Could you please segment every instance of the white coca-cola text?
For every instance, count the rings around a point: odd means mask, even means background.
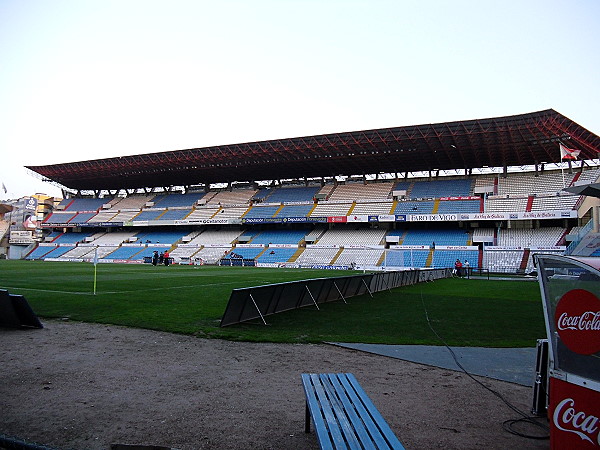
[[[599,418],[590,414],[588,415],[582,411],[577,412],[575,408],[575,401],[571,398],[566,398],[559,403],[554,411],[553,418],[554,425],[560,430],[577,434],[580,438],[594,444],[593,436],[598,430]],[[597,444],[600,445],[600,433],[596,437]]]
[[[600,311],[597,312],[587,311],[578,316],[570,316],[565,312],[560,315],[557,326],[559,330],[585,330],[600,331]]]

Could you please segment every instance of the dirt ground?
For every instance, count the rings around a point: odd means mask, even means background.
[[[113,444],[137,444],[163,446],[180,449],[318,449],[316,435],[304,433],[304,397],[300,375],[304,372],[352,372],[405,446],[409,449],[548,449],[549,442],[518,437],[503,430],[502,422],[520,417],[498,398],[464,374],[329,345],[243,343],[204,339],[139,329],[62,321],[44,321],[45,328],[40,330],[0,329],[0,433],[62,449],[108,449]],[[478,378],[524,412],[529,412],[532,404],[532,388],[484,378]],[[522,427],[522,431],[540,433],[532,428]]]

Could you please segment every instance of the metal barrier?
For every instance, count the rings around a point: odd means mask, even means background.
[[[318,310],[321,303],[343,300],[345,302],[347,298],[368,293],[372,297],[374,293],[399,287],[449,277],[451,269],[414,269],[416,270],[370,273],[341,277],[313,279],[236,289],[232,290],[225,312],[221,320],[220,326],[222,327],[260,318],[265,325],[265,316],[281,312],[308,306],[315,306]]]

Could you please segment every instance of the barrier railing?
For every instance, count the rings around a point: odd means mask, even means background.
[[[345,302],[347,298],[365,294],[373,295],[374,293],[399,287],[449,277],[450,269],[415,269],[417,270],[369,273],[342,277],[313,279],[236,289],[232,290],[226,309],[221,321],[221,327],[256,319],[260,319],[266,324],[265,317],[272,314],[308,306],[313,306],[319,309],[319,304],[341,300]]]

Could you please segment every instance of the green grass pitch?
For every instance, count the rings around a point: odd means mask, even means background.
[[[385,291],[371,296],[365,295],[348,299],[348,305],[340,301],[320,305],[320,310],[308,307],[267,317],[268,326],[259,321],[222,328],[219,323],[232,289],[303,279],[345,275],[349,273],[329,270],[252,268],[203,266],[159,266],[127,264],[97,264],[97,295],[93,295],[94,265],[87,263],[0,260],[0,288],[25,296],[34,311],[41,318],[60,318],[78,321],[130,326],[214,338],[251,341],[300,343],[311,342],[345,342],[442,345],[428,326],[425,311],[438,334],[450,345],[462,346],[513,347],[534,347],[537,339],[546,337],[539,287],[536,282],[487,280],[448,279]]]

